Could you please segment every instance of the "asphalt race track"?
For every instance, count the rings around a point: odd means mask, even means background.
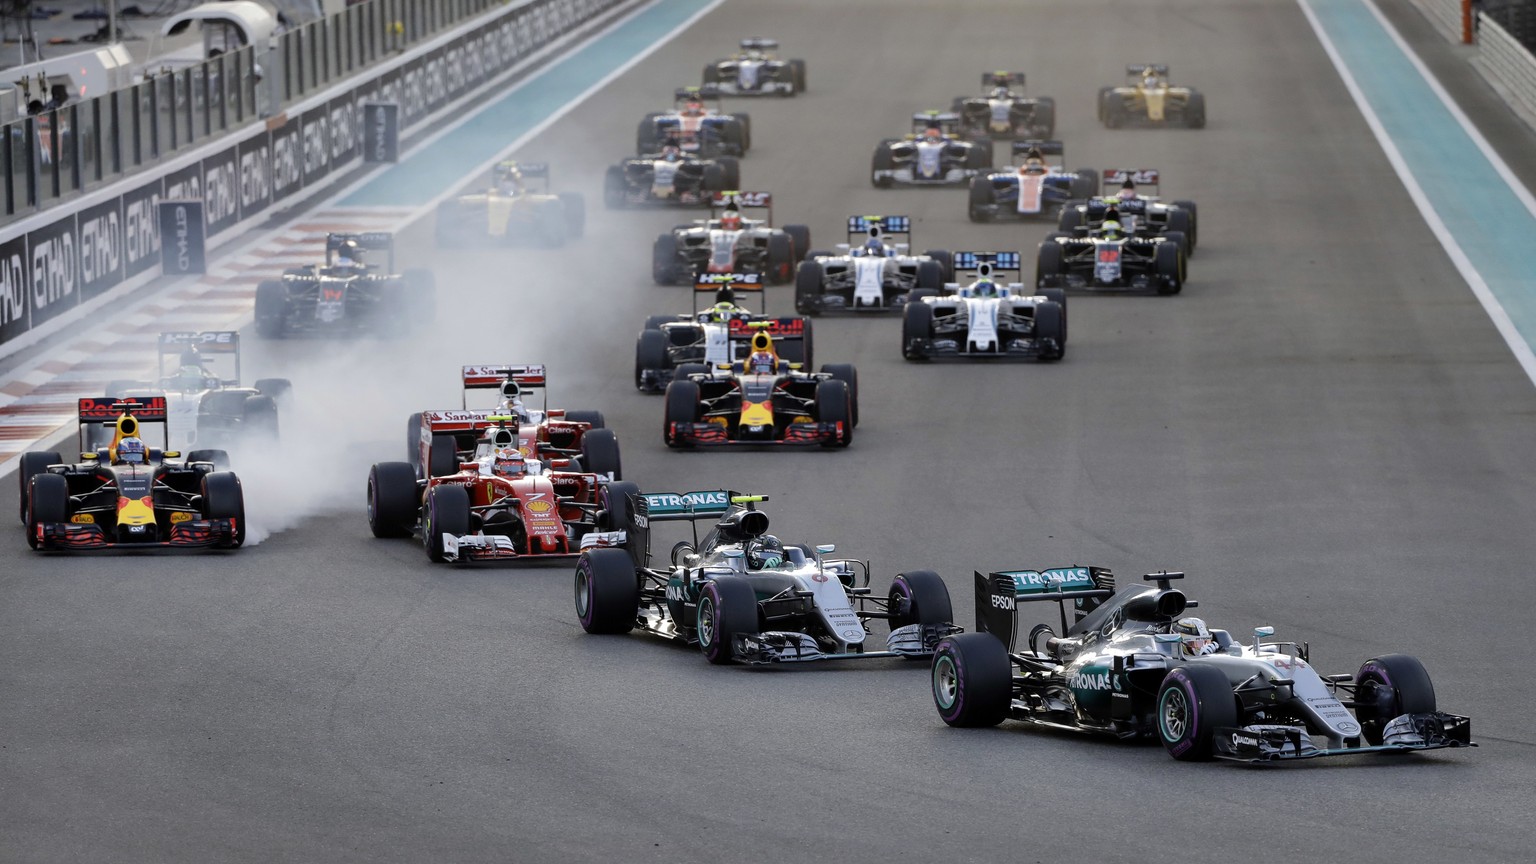
[[[1536,390],[1421,220],[1294,2],[1203,0],[1044,3],[732,0],[536,139],[519,156],[552,161],[557,187],[587,194],[588,236],[565,250],[434,251],[430,217],[399,238],[401,264],[435,267],[441,304],[436,324],[411,343],[249,342],[248,371],[293,377],[300,405],[285,421],[284,452],[242,466],[257,545],[227,556],[35,557],[13,523],[0,589],[0,854],[7,861],[798,861],[1301,860],[1506,862],[1529,859],[1536,836],[1529,801],[1536,760],[1525,665],[1536,553],[1536,464],[1530,459]],[[871,559],[880,591],[902,569],[935,568],[947,579],[960,623],[971,626],[971,570],[1079,564],[1112,566],[1124,582],[1152,569],[1181,568],[1206,620],[1237,632],[1272,623],[1282,638],[1308,641],[1321,672],[1349,672],[1377,653],[1415,653],[1434,676],[1441,708],[1471,715],[1480,749],[1397,759],[1352,758],[1265,770],[1176,763],[1159,748],[1019,729],[952,731],[933,710],[925,664],[882,661],[772,670],[710,668],[697,652],[643,637],[586,637],[573,614],[571,566],[459,569],[430,566],[418,544],[372,539],[362,509],[367,465],[400,457],[406,412],[458,404],[458,363],[547,362],[553,406],[602,409],[622,440],[625,476],[656,492],[725,487],[768,494],[776,534]],[[1023,69],[1031,93],[1054,96],[1070,165],[1162,168],[1166,195],[1197,200],[1204,220],[1189,284],[1179,297],[1073,297],[1068,358],[1058,365],[910,365],[899,356],[899,318],[816,321],[816,360],[859,365],[862,421],[850,450],[668,453],[660,441],[662,401],[632,388],[633,339],[646,314],[687,309],[693,298],[648,281],[650,241],[689,213],[603,211],[601,171],[631,147],[636,121],[742,37],[759,33],[808,61],[809,93],[789,100],[730,103],[753,114],[753,150],[742,164],[743,188],[773,191],[778,222],[808,222],[817,248],[839,241],[849,213],[910,213],[916,248],[1022,249],[1029,264],[1047,225],[969,225],[963,190],[874,190],[867,177],[874,142],[905,131],[909,114],[975,89],[982,69]],[[1144,60],[1171,63],[1173,78],[1208,94],[1206,130],[1103,130],[1093,112],[1096,90]],[[770,289],[770,308],[789,314],[792,288]],[[4,479],[0,513],[15,512],[15,480]]]

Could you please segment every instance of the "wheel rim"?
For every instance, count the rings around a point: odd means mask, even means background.
[[[941,708],[947,710],[953,707],[957,700],[959,688],[957,671],[952,657],[943,654],[936,662],[933,678],[933,686],[935,699]]]
[[[700,644],[707,647],[714,645],[717,626],[715,608],[713,599],[707,594],[700,599],[697,611],[697,627]]]
[[[368,485],[367,504],[367,515],[371,526],[377,519],[376,490],[375,484],[370,480]]]
[[[1169,741],[1183,740],[1188,734],[1190,725],[1189,716],[1189,703],[1183,691],[1177,688],[1171,688],[1163,694],[1160,716],[1163,738]]]
[[[591,604],[591,595],[590,574],[583,573],[576,581],[575,592],[575,601],[579,617],[585,622],[590,620]]]

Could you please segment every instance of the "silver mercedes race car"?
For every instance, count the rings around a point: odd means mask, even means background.
[[[928,360],[944,358],[998,358],[1058,361],[1064,356],[1067,336],[1065,292],[1059,288],[1029,289],[1020,281],[1003,282],[998,280],[1010,272],[1016,276],[1022,273],[1021,255],[1016,252],[961,252],[953,254],[956,273],[976,276],[972,281],[948,284],[937,297],[920,288],[905,306],[901,352],[907,360]]]
[[[907,303],[912,290],[922,288],[938,291],[953,278],[953,260],[946,250],[929,250],[920,256],[910,252],[910,217],[905,215],[885,216],[855,216],[848,217],[848,243],[837,244],[836,252],[814,251],[808,254],[796,272],[796,310],[804,315],[838,312],[872,312],[893,311]],[[888,242],[887,237],[901,236],[908,242]]]
[[[806,65],[803,59],[780,59],[774,55],[780,44],[774,39],[754,37],[741,40],[739,52],[728,58],[717,60],[706,66],[703,72],[703,82],[706,87],[713,86],[721,95],[742,96],[776,95],[788,97],[806,91]]]
[[[872,157],[871,180],[876,188],[888,188],[896,185],[913,186],[960,185],[969,183],[972,177],[993,166],[991,141],[973,142],[960,137],[958,132],[959,114],[929,111],[913,114],[913,133],[903,138],[886,138],[878,144]]]

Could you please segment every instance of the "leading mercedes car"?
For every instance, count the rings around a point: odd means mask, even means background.
[[[1469,718],[1439,711],[1430,678],[1419,660],[1403,654],[1384,654],[1368,660],[1353,674],[1318,674],[1305,643],[1263,641],[1275,628],[1255,627],[1252,645],[1239,644],[1226,630],[1208,628],[1203,620],[1182,617],[1195,604],[1171,584],[1185,574],[1164,571],[1145,575],[1142,583],[1116,591],[1113,573],[1100,567],[1075,567],[974,573],[978,632],[947,636],[938,646],[931,668],[933,697],[941,719],[951,726],[992,727],[1010,718],[1044,728],[1087,732],[1124,739],[1158,739],[1174,759],[1272,762],[1377,752],[1401,753],[1471,745]],[[1042,622],[1018,644],[1018,603],[1057,602],[1061,632]],[[1073,607],[1073,621],[1067,622],[1067,604]]]
[[[697,644],[711,664],[772,664],[836,659],[925,658],[942,638],[955,631],[947,587],[933,571],[898,573],[884,597],[872,593],[867,562],[830,558],[834,545],[787,545],[769,533],[768,515],[754,507],[768,498],[714,490],[681,494],[657,493],[634,496],[629,549],[588,549],[578,561],[575,577],[576,612],[585,632],[599,634],[627,633],[636,628],[685,644]],[[684,520],[694,522],[694,540],[673,546],[670,567],[651,562],[650,531],[661,523]],[[871,620],[884,619],[890,628],[883,651],[870,646]],[[698,521],[717,520],[702,542],[697,536]]]

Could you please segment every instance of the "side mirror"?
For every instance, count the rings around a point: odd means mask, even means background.
[[[829,554],[835,551],[836,547],[834,544],[822,544],[815,547],[817,552],[824,555]]]
[[[97,453],[91,452],[90,453],[82,452],[81,457],[82,461],[94,461],[99,458]]]
[[[1254,628],[1254,634],[1256,638],[1272,637],[1276,631],[1274,627],[1266,625]]]
[[[162,453],[162,458],[181,458],[181,451],[175,450],[167,450]]]

